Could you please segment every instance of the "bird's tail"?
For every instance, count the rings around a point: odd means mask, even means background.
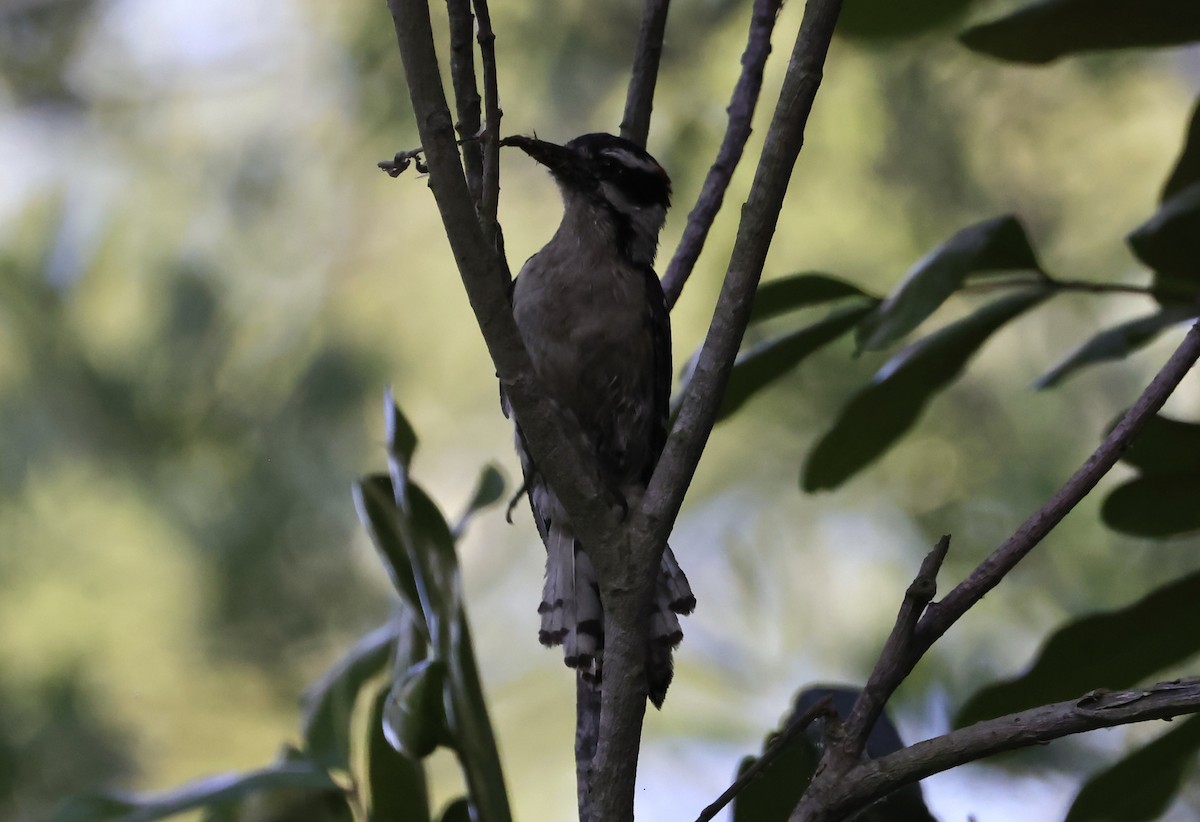
[[[551,524],[547,537],[547,570],[542,602],[538,609],[541,616],[540,641],[547,646],[562,644],[566,664],[579,670],[583,680],[598,686],[602,677],[604,641],[603,613],[595,571],[585,551],[581,550],[568,530]],[[669,546],[664,551],[655,597],[651,610],[647,640],[647,684],[649,699],[660,708],[673,675],[672,651],[684,637],[678,615],[691,613],[697,603],[687,579]]]

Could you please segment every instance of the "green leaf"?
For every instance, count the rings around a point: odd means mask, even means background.
[[[864,297],[876,299],[851,283],[824,274],[813,272],[803,272],[763,282],[756,291],[750,322],[756,323],[790,312],[850,297]]]
[[[367,748],[368,753],[367,770],[370,794],[371,819],[375,822],[430,822],[431,815],[424,767],[419,760],[414,760],[396,750],[386,739],[384,727],[384,708],[389,696],[390,688],[383,688],[373,699]]]
[[[1143,475],[1150,476],[1200,474],[1200,424],[1180,421],[1157,414],[1149,418],[1121,458],[1123,462],[1138,468]],[[1115,419],[1108,428],[1110,432],[1124,418],[1124,413]]]
[[[418,441],[415,431],[394,400],[390,387],[385,393],[385,440],[389,456],[399,462],[407,470],[410,465]]]
[[[408,479],[411,468],[411,462],[417,443],[416,433],[395,402],[390,387],[385,391],[385,438],[389,470],[389,474],[392,478],[393,490],[397,506],[403,510],[407,510]]]
[[[1200,310],[1196,308],[1186,308],[1175,306],[1145,317],[1126,322],[1097,334],[1072,352],[1057,365],[1037,380],[1034,385],[1039,390],[1055,386],[1068,376],[1084,367],[1105,361],[1121,359],[1152,342],[1165,330],[1190,318]]]
[[[1188,534],[1200,530],[1200,474],[1179,476],[1145,476],[1136,478],[1114,489],[1103,502],[1101,516],[1104,522],[1113,529],[1129,535],[1154,538],[1162,538]]]
[[[440,818],[440,822],[472,822],[471,809],[469,801],[466,797],[460,797],[448,804]]]
[[[422,613],[421,603],[416,580],[402,531],[401,513],[396,506],[390,477],[383,475],[371,475],[362,479],[352,487],[354,502],[360,520],[366,528],[383,560],[394,587],[406,605],[416,613]]]
[[[859,327],[860,350],[873,350],[885,347],[912,331],[938,308],[949,296],[962,287],[969,275],[983,272],[994,273],[1018,270],[1041,271],[1024,229],[1015,217],[1002,215],[962,229],[943,244],[914,264],[897,287]]]
[[[1173,46],[1200,39],[1200,5],[1190,1],[1168,0],[1045,0],[1024,7],[1011,14],[991,22],[971,27],[960,35],[960,39],[968,48],[1001,59],[1018,62],[1043,64],[1065,55],[1079,52],[1136,47]]]
[[[1137,257],[1149,267],[1177,285],[1189,286],[1193,295],[1200,289],[1200,233],[1200,180],[1189,184],[1167,198],[1153,217],[1129,235],[1127,240]]]
[[[1161,196],[1161,201],[1166,201],[1193,183],[1200,182],[1200,98],[1198,98],[1191,117],[1183,148],[1173,170],[1164,186]]]
[[[499,500],[503,497],[506,485],[503,475],[495,465],[489,464],[483,469],[472,497],[466,508],[459,518],[452,532],[453,537],[457,541],[465,531],[466,527],[475,514]]]
[[[460,605],[460,583],[454,537],[442,514],[436,505],[418,485],[409,484],[409,516],[401,521],[408,527],[401,530],[408,535],[409,556],[414,568],[432,643],[443,660],[451,654],[451,627],[458,614]]]
[[[1032,667],[1019,678],[986,686],[972,696],[954,719],[957,727],[1067,699],[1097,687],[1120,689],[1131,687],[1146,678],[1200,652],[1200,575],[1199,571],[1160,588],[1131,605],[1118,610],[1086,616],[1059,629],[1046,641]]]
[[[302,731],[306,752],[312,759],[328,768],[350,771],[350,756],[351,718],[361,689],[367,682],[385,669],[397,636],[397,625],[388,623],[360,638],[345,655],[305,692],[302,703]]]
[[[912,36],[945,24],[962,16],[973,0],[927,0],[914,4],[898,3],[893,0],[856,0],[845,5],[838,19],[837,34],[845,37],[868,40],[892,39]]]
[[[238,801],[262,791],[337,791],[341,790],[326,771],[314,763],[302,761],[290,761],[243,773],[232,773],[203,778],[166,792],[140,796],[112,794],[100,794],[76,797],[63,803],[51,818],[52,822],[148,822],[214,804]]]
[[[443,660],[427,659],[413,665],[394,682],[383,710],[383,724],[385,737],[392,747],[413,759],[418,760],[432,754],[440,744],[449,740],[444,702],[447,669]]]
[[[1194,715],[1175,722],[1173,729],[1088,780],[1075,799],[1066,818],[1066,822],[1139,822],[1159,819],[1175,797],[1186,771],[1190,769],[1200,748],[1200,716]]]
[[[460,603],[458,617],[455,624],[449,670],[449,696],[452,716],[451,729],[474,809],[475,818],[486,821],[508,822],[510,814],[501,765],[473,650],[470,631],[464,608]]]
[[[835,488],[883,454],[915,423],[928,400],[959,376],[970,359],[992,334],[1006,323],[1038,304],[1052,293],[1046,289],[1029,289],[997,299],[968,316],[914,343],[889,360],[876,374],[871,383],[849,401],[830,430],[820,439],[805,464],[802,476],[802,488],[807,491]]]
[[[731,373],[718,420],[723,420],[732,414],[753,396],[790,371],[809,355],[848,332],[871,310],[872,306],[857,305],[836,310],[827,317],[813,324],[757,345],[739,356]]]

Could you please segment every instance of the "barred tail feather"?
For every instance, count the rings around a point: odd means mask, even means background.
[[[562,645],[565,664],[578,669],[585,682],[599,687],[602,679],[604,646],[603,613],[595,570],[587,553],[579,549],[569,530],[551,523],[546,534],[547,569],[542,601],[538,609],[541,616],[540,641],[547,646]],[[678,615],[691,613],[697,603],[686,577],[668,546],[664,553],[649,621],[646,645],[647,687],[649,698],[656,707],[661,706],[673,677],[672,651],[684,639]]]
[[[677,614],[691,614],[696,605],[696,600],[686,576],[677,561],[669,544],[663,552],[659,582],[660,594],[665,589],[668,607]]]
[[[551,525],[546,536],[547,557],[546,576],[541,605],[537,609],[542,618],[538,641],[547,646],[562,644],[569,634],[574,634],[574,617],[573,568],[574,536],[562,527]],[[567,613],[568,609],[572,612],[570,621]]]

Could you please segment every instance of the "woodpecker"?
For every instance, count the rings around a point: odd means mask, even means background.
[[[518,147],[551,172],[562,196],[565,214],[553,238],[524,264],[512,287],[512,308],[517,325],[543,389],[563,414],[575,418],[605,485],[625,511],[639,503],[666,441],[671,377],[671,344],[669,318],[663,291],[652,265],[671,196],[670,178],[657,161],[635,143],[608,133],[583,134],[563,145],[520,136],[506,138],[502,144]],[[516,442],[531,507],[548,554],[538,639],[547,646],[562,645],[566,664],[579,670],[585,682],[600,685],[603,663],[603,612],[595,573],[585,546],[576,541],[568,516],[529,455],[516,419]],[[678,615],[690,613],[696,604],[687,579],[668,546],[664,552],[646,639],[648,697],[660,708],[673,675],[672,650],[683,638]]]

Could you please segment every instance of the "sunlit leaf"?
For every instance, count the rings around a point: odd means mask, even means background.
[[[472,497],[466,508],[459,518],[452,532],[455,539],[458,540],[475,514],[498,501],[503,497],[506,484],[503,475],[495,465],[489,464],[483,469]]]
[[[437,747],[448,739],[444,699],[447,670],[443,660],[427,659],[413,665],[394,682],[383,710],[384,733],[388,742],[398,751],[413,759],[420,759],[432,754]]]
[[[739,356],[731,373],[718,419],[725,419],[756,394],[790,371],[809,355],[848,332],[871,310],[871,305],[856,305],[836,310],[827,317],[808,326],[762,343]]]
[[[384,728],[384,707],[389,695],[390,688],[383,688],[373,700],[367,746],[367,771],[370,794],[371,819],[380,822],[430,822],[431,817],[424,766],[419,762],[397,751],[386,739]]]
[[[1040,267],[1022,225],[1013,216],[1001,216],[961,229],[943,244],[915,263],[895,289],[858,328],[860,350],[872,350],[886,347],[914,329],[931,314],[973,274],[1010,272],[1016,270],[1040,271]]]
[[[755,323],[797,310],[851,297],[873,297],[852,284],[831,276],[814,272],[804,272],[770,280],[762,283],[757,289],[750,322]]]
[[[1193,183],[1200,182],[1200,99],[1198,99],[1193,111],[1182,150],[1174,168],[1164,186],[1160,199],[1166,201]]]
[[[856,0],[845,5],[838,19],[837,34],[846,37],[871,40],[900,38],[914,35],[947,23],[961,16],[974,0],[927,0],[914,4],[897,3],[889,0]]]
[[[376,629],[358,640],[346,655],[309,687],[303,698],[302,732],[306,751],[312,759],[330,768],[350,770],[350,753],[351,719],[360,691],[367,681],[379,674],[386,668],[397,635],[395,624],[389,624]]]
[[[1032,667],[1019,678],[986,686],[973,695],[954,718],[957,727],[1067,699],[1098,687],[1117,689],[1128,688],[1200,651],[1200,571],[1161,587],[1127,608],[1083,617],[1056,631],[1045,643]]]
[[[1005,324],[1042,301],[1050,292],[1044,289],[1027,289],[991,302],[970,315],[914,343],[889,360],[876,374],[870,384],[859,392],[842,410],[832,428],[818,442],[805,464],[802,476],[802,488],[807,491],[835,488],[883,454],[915,423],[928,400],[957,377],[970,359],[992,334]]]
[[[291,761],[244,773],[232,773],[203,778],[166,792],[139,796],[112,794],[101,794],[74,798],[61,805],[51,818],[54,822],[148,822],[214,804],[240,800],[260,791],[292,791],[315,790],[341,791],[338,786],[324,769],[311,762]]]
[[[1144,475],[1200,475],[1200,424],[1177,420],[1157,414],[1147,420],[1129,447],[1121,457],[1122,461],[1135,467]],[[1109,425],[1110,432],[1123,417],[1123,413]]]
[[[1139,259],[1152,269],[1178,284],[1190,285],[1194,293],[1200,290],[1200,265],[1196,264],[1200,256],[1200,180],[1184,187],[1165,200],[1154,216],[1128,236],[1127,240]]]
[[[1118,531],[1135,536],[1162,538],[1187,534],[1200,530],[1200,474],[1182,476],[1142,476],[1129,481],[1115,488],[1104,501],[1101,510],[1101,517],[1108,526]]]
[[[1042,389],[1055,386],[1068,376],[1087,366],[1106,361],[1121,359],[1154,341],[1163,331],[1186,320],[1198,312],[1200,308],[1171,307],[1154,314],[1126,322],[1097,334],[1072,352],[1058,364],[1035,382],[1035,388]]]
[[[1044,0],[1028,5],[1005,17],[967,29],[959,38],[966,46],[976,51],[1006,60],[1029,63],[1046,63],[1065,55],[1078,52],[1135,47],[1180,45],[1200,38],[1200,4],[1175,0]]]
[[[1193,716],[1175,721],[1171,730],[1089,779],[1076,797],[1066,818],[1066,822],[1149,822],[1160,818],[1174,799],[1184,775],[1193,765],[1200,747],[1200,716]]]

